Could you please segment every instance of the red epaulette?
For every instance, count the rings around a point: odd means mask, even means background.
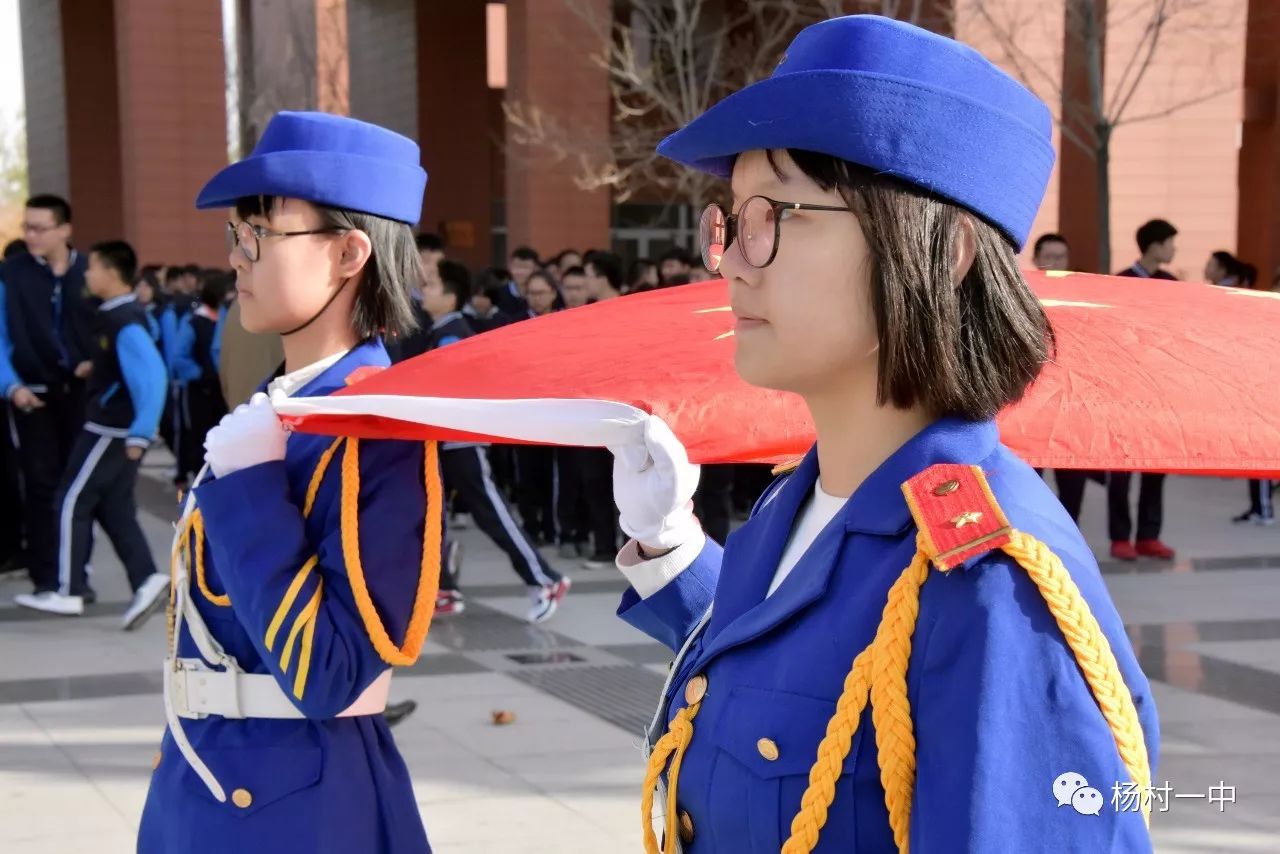
[[[1011,528],[1005,515],[999,506],[980,467],[954,464],[939,464],[929,468],[904,483],[901,488],[921,535],[922,546],[932,563],[940,570],[947,571],[971,558],[1000,548],[1011,540]]]

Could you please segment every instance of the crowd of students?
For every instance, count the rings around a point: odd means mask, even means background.
[[[528,618],[535,623],[551,616],[570,584],[538,551],[539,546],[556,546],[557,561],[577,563],[588,570],[612,566],[621,540],[612,494],[612,457],[605,449],[489,446],[450,443],[443,448],[442,467],[456,527],[469,517],[508,557],[517,573],[535,594]],[[449,258],[438,235],[424,234],[417,237],[425,278],[415,298],[419,329],[408,337],[387,342],[394,360],[399,361],[513,323],[638,292],[686,284],[709,275],[681,248],[672,248],[656,262],[641,258],[626,268],[620,256],[608,251],[566,249],[545,260],[532,248],[521,246],[510,253],[506,267],[491,267],[474,274],[464,265]],[[709,534],[723,542],[736,515],[743,516],[770,478],[766,466],[716,466],[708,468],[696,502]],[[465,599],[456,582],[461,559],[457,541],[448,542],[437,614],[455,614],[465,609]]]

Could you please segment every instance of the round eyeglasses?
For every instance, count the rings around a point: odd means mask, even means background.
[[[772,263],[777,254],[783,212],[793,210],[848,212],[852,209],[846,206],[832,206],[793,202],[784,202],[757,195],[744,201],[736,215],[728,215],[719,204],[711,204],[703,211],[699,226],[699,243],[704,264],[709,271],[717,273],[726,250],[737,240],[744,260],[752,267],[763,268]]]
[[[236,223],[227,221],[226,238],[228,255],[237,248],[250,263],[256,262],[260,256],[260,240],[267,238],[285,238],[297,236],[344,233],[347,229],[337,227],[285,232],[279,232],[244,221]]]

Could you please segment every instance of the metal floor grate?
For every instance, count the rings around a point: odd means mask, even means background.
[[[512,671],[509,676],[585,711],[638,737],[643,734],[652,717],[664,680],[656,674],[634,665],[585,667],[545,668]]]

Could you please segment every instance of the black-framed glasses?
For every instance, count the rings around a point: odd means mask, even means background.
[[[260,258],[260,240],[267,238],[285,238],[297,236],[344,233],[347,229],[336,227],[285,232],[279,232],[244,221],[237,223],[228,221],[226,233],[227,250],[229,254],[238,247],[246,259],[252,263]]]
[[[772,263],[776,256],[780,239],[780,228],[783,212],[793,210],[851,212],[849,207],[778,201],[758,194],[745,200],[735,215],[726,214],[721,206],[714,203],[707,206],[701,217],[699,227],[699,243],[704,264],[709,271],[717,273],[725,252],[738,239],[743,258],[752,267],[763,268]]]

